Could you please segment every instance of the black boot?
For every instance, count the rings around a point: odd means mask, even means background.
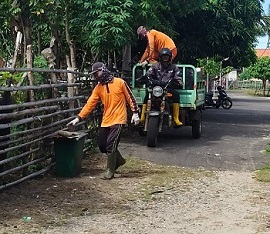
[[[126,162],[125,158],[123,158],[121,154],[118,150],[114,153],[117,153],[117,157],[116,161],[115,170],[116,170],[121,166],[125,164]]]
[[[108,154],[107,163],[107,168],[103,176],[103,179],[112,179],[114,176],[115,168],[116,166],[117,152],[112,153]]]

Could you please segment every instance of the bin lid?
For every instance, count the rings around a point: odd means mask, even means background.
[[[60,130],[56,132],[55,132],[52,137],[55,138],[65,138],[72,139],[76,138],[78,139],[87,135],[87,133],[83,132],[73,132],[61,130]]]

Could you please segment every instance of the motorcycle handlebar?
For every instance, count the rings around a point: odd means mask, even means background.
[[[145,84],[153,86],[160,86],[164,88],[167,88],[170,83],[172,80],[172,78],[170,79],[166,82],[157,80],[150,77],[146,75],[145,75],[143,76],[142,76],[136,79],[140,84]]]

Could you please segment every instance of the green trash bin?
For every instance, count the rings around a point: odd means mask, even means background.
[[[64,177],[73,177],[79,174],[81,166],[83,155],[84,142],[87,134],[83,132],[70,132],[61,130],[57,132],[53,137],[54,141],[55,161],[55,171],[57,176]]]

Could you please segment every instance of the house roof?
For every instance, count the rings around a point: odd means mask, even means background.
[[[270,57],[270,49],[255,49],[255,52],[258,58],[265,57]]]

